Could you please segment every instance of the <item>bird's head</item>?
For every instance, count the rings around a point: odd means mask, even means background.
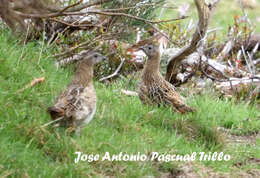
[[[108,57],[104,56],[98,52],[94,51],[90,51],[92,52],[88,52],[84,54],[81,54],[83,60],[87,62],[90,62],[91,64],[95,64],[103,61],[107,59],[107,58]]]
[[[154,43],[149,43],[144,45],[139,48],[141,50],[148,56],[148,59],[152,57],[157,56],[159,53],[160,55],[159,45],[157,43],[153,42]]]

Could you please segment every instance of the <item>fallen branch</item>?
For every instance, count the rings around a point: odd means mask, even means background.
[[[214,81],[223,82],[225,81],[223,80],[221,80],[210,75],[206,73],[207,72],[203,69],[202,64],[202,60],[200,56],[199,68],[202,73],[208,78]]]
[[[182,60],[184,60],[186,56],[190,55],[191,54],[197,49],[198,45],[200,42],[204,37],[207,31],[208,26],[211,14],[212,14],[212,10],[220,0],[216,0],[213,4],[206,4],[204,0],[194,0],[198,13],[199,18],[199,22],[196,29],[195,33],[194,33],[190,44],[179,51],[179,53],[172,57],[171,58],[168,65],[167,64],[166,80],[167,80],[171,83],[177,83],[176,79],[178,72],[178,68]]]
[[[201,57],[200,54],[197,52],[195,52],[185,58],[180,64],[185,71],[186,72],[188,68],[194,69],[192,71],[188,71],[189,73],[193,73],[195,71],[200,68],[200,60],[201,62],[201,68],[208,74],[217,78],[218,79],[228,80],[231,77],[241,78],[246,76],[250,76],[250,73],[248,73],[244,71],[233,67],[229,67],[228,65],[223,64],[219,61],[213,60],[215,59],[210,59],[203,55]],[[174,84],[178,85],[183,84],[183,80],[179,78],[180,74],[179,72],[176,78],[177,82]],[[170,52],[168,51],[173,51],[169,49],[166,52],[166,54]],[[178,51],[179,50],[175,48],[174,51]],[[178,82],[182,81],[181,82],[181,83]]]
[[[230,78],[229,81],[223,82],[217,82],[215,85],[216,89],[220,90],[223,94],[228,95],[232,95],[237,93],[241,93],[242,91],[247,92],[250,90],[253,90],[253,87],[251,86],[255,85],[255,86],[260,84],[260,77],[256,78],[245,77],[240,79],[236,78]]]
[[[225,45],[223,49],[220,53],[216,59],[217,61],[221,61],[229,54],[232,49],[234,45],[234,39],[232,39],[228,41]]]
[[[38,129],[40,129],[44,128],[48,126],[61,120],[65,118],[64,117],[60,117],[47,123],[43,125]]]
[[[121,89],[121,93],[122,93],[128,96],[138,96],[138,93],[136,92],[127,90]]]
[[[121,63],[120,64],[113,74],[110,75],[106,77],[101,78],[99,81],[101,82],[108,79],[112,78],[119,74],[119,72],[123,65],[125,61],[124,57],[122,60],[121,58]]]
[[[41,78],[36,78],[33,80],[23,88],[18,90],[17,93],[21,92],[31,87],[35,86],[35,85],[43,82],[44,80],[45,82],[45,78],[43,77],[39,77]]]
[[[260,57],[258,60],[257,58],[254,62],[255,66],[256,65],[260,64]]]

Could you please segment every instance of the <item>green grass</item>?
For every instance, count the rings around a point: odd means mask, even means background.
[[[50,58],[52,51],[44,46],[41,50],[41,42],[32,42],[23,46],[20,40],[16,38],[7,30],[0,30],[0,149],[0,176],[20,177],[24,176],[37,177],[66,177],[105,176],[128,177],[159,176],[165,173],[173,175],[182,171],[180,167],[185,162],[159,162],[155,161],[141,162],[115,162],[103,161],[74,163],[75,151],[79,151],[89,154],[98,154],[102,155],[106,152],[113,154],[125,153],[134,154],[138,153],[147,154],[156,151],[162,154],[189,154],[193,152],[223,152],[231,155],[231,161],[202,161],[196,160],[193,164],[201,165],[219,173],[235,174],[234,170],[241,170],[245,172],[254,169],[260,170],[260,166],[253,162],[248,162],[249,157],[260,158],[260,140],[255,144],[248,145],[244,144],[228,144],[223,133],[217,131],[218,126],[230,129],[232,133],[244,136],[259,132],[260,128],[259,112],[256,105],[247,106],[243,103],[237,104],[229,100],[221,100],[208,94],[189,97],[188,103],[198,110],[193,114],[182,115],[173,112],[170,108],[160,108],[143,105],[137,97],[129,97],[120,93],[121,88],[128,89],[127,79],[118,82],[111,85],[107,85],[95,82],[96,91],[98,96],[98,107],[94,120],[84,128],[80,137],[72,136],[63,129],[55,129],[48,127],[43,130],[38,127],[51,120],[45,110],[52,104],[59,93],[69,82],[74,71],[70,68],[56,70],[54,66],[54,59]],[[46,77],[44,82],[20,92],[17,91],[37,77]],[[246,163],[238,168],[234,167],[235,163]],[[134,84],[131,89],[136,88]],[[42,49],[42,56],[39,55]]]
[[[223,29],[217,33],[219,34],[217,35],[222,34],[223,38],[226,35],[228,31],[228,27],[233,25],[234,23],[234,16],[238,15],[243,17],[243,13],[239,6],[239,5],[236,0],[223,0],[225,1],[220,1],[220,2],[213,13],[213,15],[210,22],[210,28],[217,28],[221,27]],[[260,21],[256,19],[260,17],[259,9],[260,7],[260,0],[257,0],[257,6],[253,9],[246,9],[249,18],[252,22],[252,25],[256,28],[254,28],[256,33],[260,33]],[[195,19],[193,18],[198,16],[197,15],[196,9],[193,0],[178,0],[174,1],[170,1],[170,4],[177,7],[185,3],[189,3],[191,6],[187,14],[186,15],[190,17],[185,20],[183,20],[184,24],[189,23],[190,19]],[[162,18],[167,19],[169,19],[177,16],[177,10],[168,9],[162,14]]]

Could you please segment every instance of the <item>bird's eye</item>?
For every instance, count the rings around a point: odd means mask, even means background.
[[[99,57],[97,56],[99,55],[94,55],[95,58]]]
[[[153,47],[148,47],[149,50],[153,49],[151,48]]]

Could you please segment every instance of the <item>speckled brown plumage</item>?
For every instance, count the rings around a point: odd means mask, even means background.
[[[161,57],[160,55],[159,46],[154,43],[156,42],[149,42],[149,43],[145,45],[140,48],[141,49],[145,52],[148,57],[142,76],[139,88],[139,97],[142,102],[147,104],[160,105],[171,105],[174,110],[182,113],[191,112],[195,110],[186,105],[184,99],[180,94],[176,92],[174,86],[164,79],[159,70]]]
[[[67,89],[60,94],[55,104],[47,110],[50,114],[52,119],[55,120],[59,118],[62,118],[59,123],[61,126],[70,127],[76,130],[77,133],[79,133],[81,128],[92,120],[96,110],[96,105],[97,99],[92,79],[93,79],[93,65],[101,61],[106,58],[100,54],[96,52],[90,52],[86,54],[82,54],[83,59],[79,64],[78,68],[71,82],[68,86]]]

